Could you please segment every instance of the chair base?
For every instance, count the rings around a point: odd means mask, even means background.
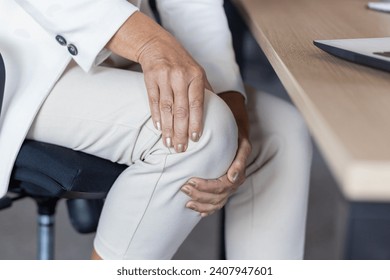
[[[55,256],[54,257],[55,233],[55,215],[47,215],[43,214],[38,216],[38,230],[37,235],[38,239],[38,243],[37,259],[42,260],[53,260]]]
[[[35,201],[37,205],[38,211],[37,226],[37,242],[38,246],[37,251],[37,259],[42,260],[53,260],[55,256],[54,257],[55,235],[55,215],[56,209],[59,199],[50,197],[32,197]]]

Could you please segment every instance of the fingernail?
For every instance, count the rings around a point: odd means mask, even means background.
[[[191,136],[192,141],[197,142],[199,140],[198,135],[196,132],[193,132]]]
[[[170,137],[167,137],[166,139],[166,143],[168,147],[172,147],[172,141]]]
[[[182,144],[178,144],[177,147],[177,152],[180,153],[184,151],[183,146]]]
[[[238,172],[234,172],[232,177],[233,183],[237,181],[239,174]]]
[[[187,186],[183,186],[181,189],[185,194],[190,195],[191,191],[189,187]]]
[[[206,213],[201,213],[201,217],[203,218],[208,216],[208,214]]]
[[[190,180],[186,183],[193,187],[196,187],[196,182],[195,182],[191,180]]]
[[[156,123],[157,130],[158,129],[160,132],[161,130],[161,124],[158,120]]]
[[[195,205],[191,204],[187,205],[186,207],[192,210],[197,211],[197,209]]]

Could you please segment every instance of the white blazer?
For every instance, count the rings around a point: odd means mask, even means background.
[[[2,114],[0,118],[0,197],[4,195],[7,191],[11,171],[21,145],[37,112],[54,85],[72,58],[86,72],[91,71],[111,54],[103,48],[126,19],[141,7],[148,7],[140,0],[127,1],[120,0],[0,0],[0,52],[4,59],[6,70],[6,82]],[[242,82],[231,45],[231,38],[223,8],[223,0],[157,0],[160,14],[164,27],[176,36],[176,37],[205,69],[209,80],[215,92],[234,90],[244,93]]]

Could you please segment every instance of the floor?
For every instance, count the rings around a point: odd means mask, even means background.
[[[341,257],[341,251],[343,244],[338,243],[343,232],[344,225],[340,221],[340,215],[345,209],[345,203],[338,189],[337,184],[332,176],[314,142],[314,149],[309,206],[307,225],[305,259],[337,259]],[[34,259],[36,250],[36,211],[34,203],[28,200],[24,200],[15,203],[13,207],[0,212],[0,259]],[[221,246],[219,236],[220,215],[216,214],[205,219],[200,223],[175,255],[175,259],[219,259]],[[57,216],[56,239],[56,259],[88,259],[90,254],[94,234],[83,235],[76,232],[70,224],[65,203],[62,201],[58,207]],[[257,88],[276,95],[284,99],[289,100],[285,90],[252,38],[247,37],[245,46],[247,55],[244,75],[246,82]]]

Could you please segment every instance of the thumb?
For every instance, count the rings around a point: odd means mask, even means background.
[[[230,167],[227,173],[228,178],[230,182],[234,184],[238,182],[240,177],[244,176],[245,171],[246,167],[246,161],[250,153],[251,149],[249,143],[247,143],[243,141],[242,140],[239,146],[237,154]]]
[[[235,168],[234,163],[229,169],[227,173],[228,178],[231,183],[233,184],[237,182],[240,174],[240,170],[236,167]]]

